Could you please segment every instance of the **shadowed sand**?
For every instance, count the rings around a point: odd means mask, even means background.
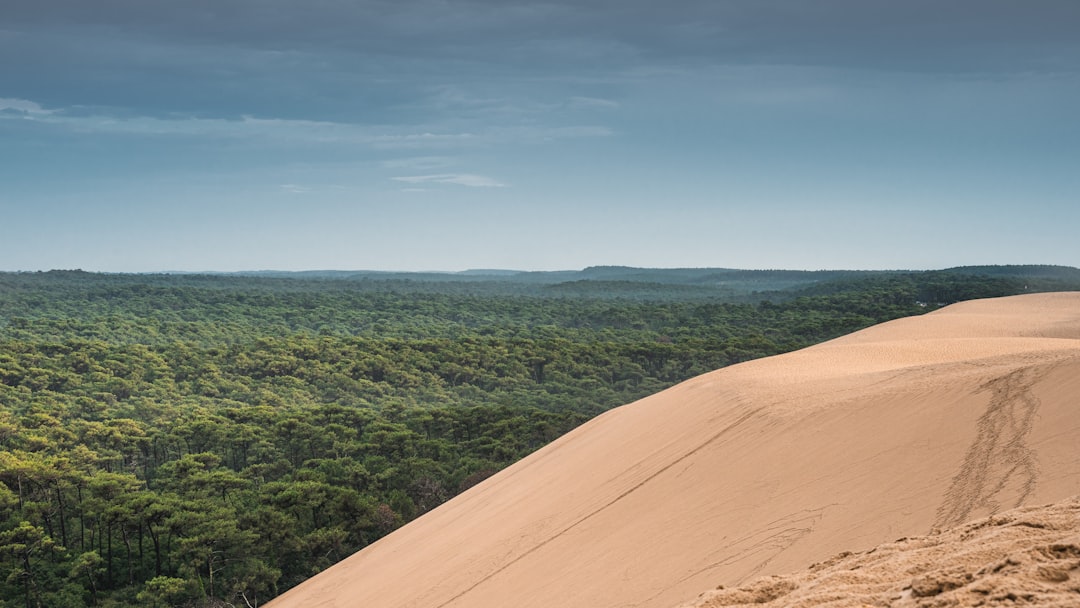
[[[925,534],[1025,504],[1043,504],[1080,493],[1080,292],[963,302],[917,318],[900,319],[804,350],[721,369],[602,415],[270,603],[271,608],[313,607],[665,607],[692,600],[704,589],[742,584],[763,575],[792,572],[845,551],[860,551],[899,537]]]

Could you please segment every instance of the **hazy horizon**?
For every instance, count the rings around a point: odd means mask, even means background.
[[[400,271],[483,268],[550,270],[604,265],[804,269],[932,269],[967,265],[1036,263],[1079,266],[1080,184],[1080,35],[1080,4],[1067,0],[979,0],[890,2],[883,0],[739,0],[491,2],[487,0],[303,3],[292,0],[198,0],[186,3],[44,0],[5,5],[0,52],[0,270],[71,268],[111,272],[349,269]]]
[[[631,266],[619,264],[608,264],[592,265],[575,268],[542,268],[538,269],[481,267],[475,268],[451,269],[425,268],[415,270],[360,268],[304,268],[298,269],[264,268],[212,269],[179,270],[175,269],[157,269],[134,271],[97,270],[80,267],[0,270],[0,272],[18,273],[63,272],[81,272],[122,275],[127,274],[141,275],[166,274],[190,275],[284,273],[298,274],[311,273],[403,274],[470,275],[527,273],[578,273],[597,268],[622,268],[634,270],[653,271],[706,270],[744,272],[898,272],[931,272],[958,268],[991,266],[1024,267],[1032,266],[1045,267],[1078,268],[1070,265],[1033,263],[1017,264],[979,264],[917,268],[876,268],[854,267],[807,268],[753,267],[683,266],[673,267],[641,266]]]

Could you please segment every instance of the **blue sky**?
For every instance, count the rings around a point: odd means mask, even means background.
[[[720,0],[379,1],[359,0],[6,0],[0,15],[0,270],[67,268],[107,271],[298,269],[462,270],[469,268],[571,269],[600,264],[666,267],[923,269],[970,264],[1044,263],[1080,266],[1080,4],[1072,0]]]

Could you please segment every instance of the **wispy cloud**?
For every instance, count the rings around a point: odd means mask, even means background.
[[[454,164],[454,158],[443,156],[418,156],[413,157],[390,159],[383,161],[382,166],[389,169],[428,170],[448,167]]]
[[[79,107],[48,109],[31,100],[0,98],[0,117],[21,118],[82,134],[166,137],[191,137],[223,140],[361,146],[383,150],[442,150],[472,146],[537,143],[559,139],[606,136],[612,133],[608,127],[592,125],[477,125],[476,130],[461,130],[438,124],[416,125],[401,124],[375,125],[317,120],[266,118],[246,115],[235,119],[214,117],[180,116],[147,116],[114,114],[107,108]],[[449,165],[444,156],[419,156],[399,161],[403,167],[412,162],[415,169],[431,169]]]
[[[7,116],[13,116],[25,118],[31,118],[39,116],[46,116],[55,112],[50,110],[44,108],[39,104],[35,102],[23,99],[13,98],[0,98],[0,117]]]
[[[294,184],[280,184],[279,188],[283,191],[296,194],[302,194],[307,193],[312,191],[312,189],[308,187],[300,185]]]
[[[573,96],[568,101],[566,105],[573,109],[577,109],[592,110],[596,109],[605,110],[613,110],[621,107],[620,102],[602,98],[578,96]]]
[[[492,178],[485,176],[473,174],[451,173],[437,174],[393,177],[393,180],[413,184],[419,184],[442,183],[453,184],[470,187],[506,187],[506,184]]]

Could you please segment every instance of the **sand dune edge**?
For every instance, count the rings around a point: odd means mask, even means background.
[[[764,577],[742,586],[712,590],[679,608],[759,608],[798,607],[858,608],[866,606],[917,607],[1034,606],[1067,608],[1080,605],[1080,495],[1056,503],[1037,507],[1022,507],[930,535],[899,539],[860,553],[843,553],[796,573]]]
[[[762,576],[793,572],[847,550],[865,550],[895,537],[912,537],[1019,506],[1057,501],[1080,492],[1080,297],[1080,293],[1032,295],[961,303],[920,317],[889,322],[815,347],[718,370],[600,416],[502,472],[271,602],[272,608],[311,607],[543,608],[608,607],[670,608],[717,584],[737,586]]]

